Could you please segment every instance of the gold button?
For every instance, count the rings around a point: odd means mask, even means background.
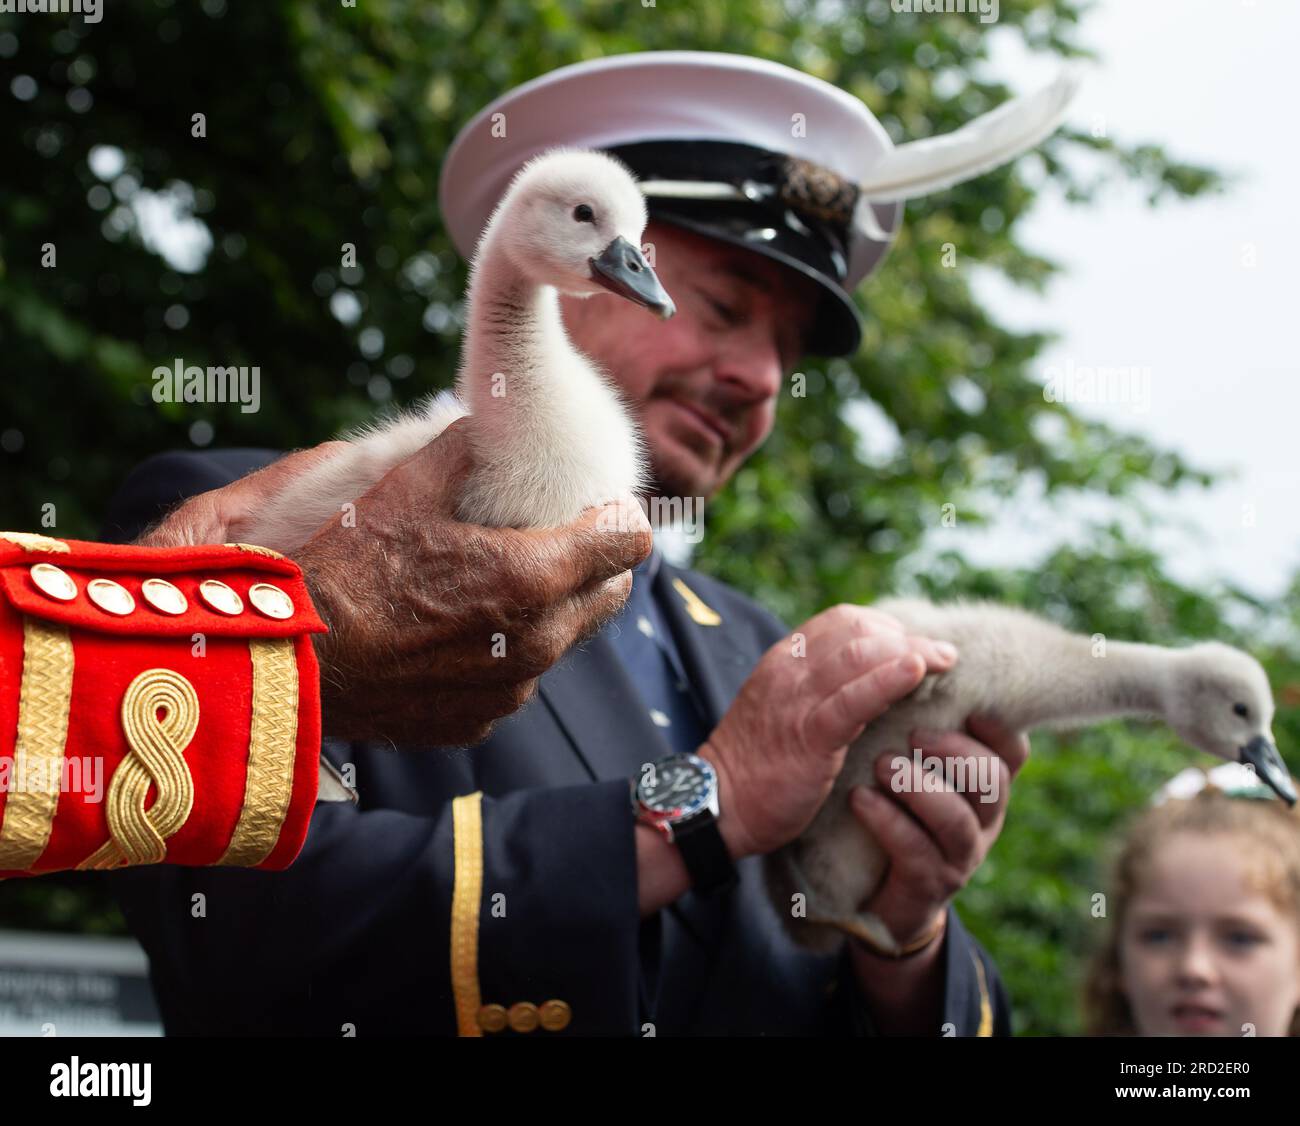
[[[226,584],[217,580],[206,580],[199,585],[200,597],[210,608],[222,614],[233,616],[241,614],[244,609],[244,604],[238,593]]]
[[[507,1025],[507,1013],[505,1008],[498,1004],[488,1004],[481,1007],[478,1012],[477,1021],[482,1031],[489,1033],[501,1032]]]
[[[92,602],[107,613],[119,616],[131,615],[135,608],[135,600],[127,589],[113,580],[98,578],[90,581],[87,587],[87,593]]]
[[[540,1022],[543,1029],[553,1032],[560,1031],[567,1027],[572,1018],[572,1011],[570,1006],[561,1000],[552,999],[545,1002],[540,1006]]]
[[[48,597],[61,601],[72,601],[76,596],[79,590],[72,578],[59,567],[46,563],[39,563],[30,567],[30,575],[35,585]]]
[[[141,593],[146,602],[159,612],[170,615],[179,615],[184,613],[188,606],[187,599],[181,591],[168,581],[156,578],[144,580],[141,589]]]
[[[511,1006],[507,1013],[510,1026],[516,1032],[525,1033],[532,1032],[538,1027],[540,1019],[538,1007],[530,1002],[521,1002]]]
[[[288,619],[293,615],[294,609],[290,596],[277,586],[267,583],[258,583],[251,587],[248,593],[249,600],[257,611],[270,618],[281,620]]]

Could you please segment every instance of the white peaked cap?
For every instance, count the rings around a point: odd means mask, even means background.
[[[830,300],[824,327],[831,347],[811,349],[832,355],[855,350],[861,333],[850,292],[880,265],[901,223],[902,201],[952,186],[1013,159],[1054,131],[1078,85],[1077,74],[1068,71],[1040,93],[1009,102],[951,134],[896,146],[863,101],[825,81],[779,63],[737,54],[665,50],[614,56],[562,67],[512,89],[489,104],[461,129],[445,159],[440,176],[439,203],[453,243],[467,260],[516,171],[531,157],[558,146],[607,150],[625,161],[641,181],[652,216],[742,245],[785,263],[817,281]]]

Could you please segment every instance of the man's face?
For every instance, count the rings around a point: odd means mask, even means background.
[[[644,237],[654,248],[653,267],[678,308],[675,317],[665,322],[627,301],[601,295],[589,299],[562,297],[564,321],[578,347],[611,373],[633,404],[649,447],[656,494],[669,497],[709,497],[718,491],[772,430],[777,394],[803,352],[803,341],[819,298],[816,284],[791,269],[751,251],[652,221]]]

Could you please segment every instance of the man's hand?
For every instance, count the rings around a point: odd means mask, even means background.
[[[867,607],[840,605],[821,613],[767,651],[699,753],[718,769],[721,813],[718,827],[734,857],[770,852],[803,833],[827,797],[844,762],[848,744],[873,720],[918,685],[927,672],[945,671],[956,662],[956,650],[946,642],[907,634],[898,619]]]
[[[900,944],[905,946],[937,927],[951,900],[983,862],[1004,824],[1010,783],[1026,761],[1030,750],[1026,735],[1007,730],[990,717],[969,717],[966,733],[913,731],[911,745],[928,757],[966,759],[965,778],[997,777],[996,801],[985,801],[979,792],[929,791],[916,765],[909,765],[911,786],[896,794],[890,784],[895,772],[895,754],[882,754],[875,764],[880,790],[860,785],[851,792],[850,805],[856,817],[885,850],[889,858],[888,876],[862,908],[880,917]],[[979,766],[978,759],[991,759],[986,769]]]
[[[471,745],[485,738],[495,720],[516,710],[532,695],[538,677],[577,641],[589,636],[622,607],[631,588],[630,570],[650,553],[653,535],[635,500],[590,510],[568,527],[540,530],[489,528],[456,521],[453,510],[472,462],[463,424],[457,423],[392,471],[357,501],[355,527],[332,518],[295,555],[330,633],[315,636],[321,667],[323,729],[329,736],[412,741],[428,745]],[[187,502],[139,542],[150,545],[239,541],[241,523],[295,475],[308,470],[338,447],[330,443],[291,455],[240,481]]]
[[[257,510],[296,477],[307,472],[341,448],[346,443],[334,441],[286,455],[267,466],[226,486],[190,498],[169,513],[164,519],[141,535],[135,542],[138,546],[165,547],[242,542],[241,533]]]
[[[900,945],[909,946],[933,934],[933,939],[915,953],[899,961],[878,957],[857,942],[849,943],[852,970],[878,1033],[882,1035],[936,1035],[943,1019],[945,983],[943,930],[949,901],[984,860],[1004,821],[1009,783],[1029,755],[1028,739],[985,717],[969,717],[967,734],[911,732],[912,745],[931,756],[988,758],[998,777],[997,801],[981,802],[979,793],[926,792],[919,777],[912,777],[912,792],[894,793],[891,787],[894,754],[881,755],[875,764],[881,791],[858,785],[850,794],[851,810],[889,855],[889,870],[885,881],[862,907],[882,919]],[[969,771],[965,777],[986,777]]]

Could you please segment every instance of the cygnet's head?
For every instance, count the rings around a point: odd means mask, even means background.
[[[1175,732],[1188,743],[1223,759],[1252,766],[1259,778],[1292,805],[1298,796],[1276,747],[1271,730],[1275,702],[1264,670],[1255,659],[1235,648],[1216,642],[1205,642],[1178,653],[1167,720]]]
[[[639,249],[647,221],[646,203],[630,172],[619,160],[600,152],[560,148],[551,150],[532,159],[517,173],[496,214],[502,249],[525,276],[538,285],[549,285],[566,295],[589,296],[608,291],[646,307],[666,320],[676,308]]]

